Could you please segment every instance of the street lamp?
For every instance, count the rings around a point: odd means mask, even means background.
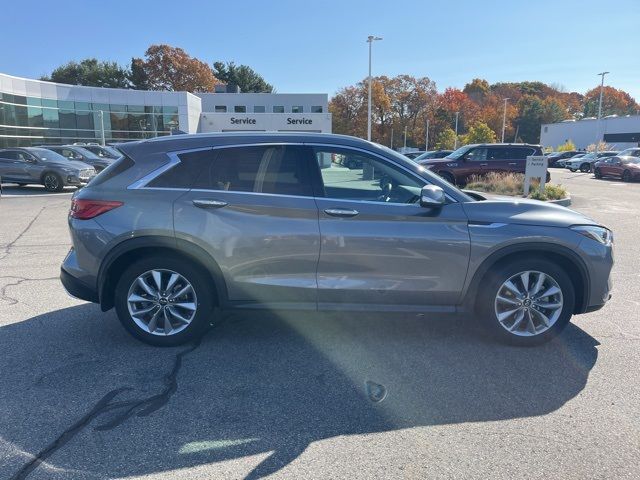
[[[378,37],[370,35],[367,39],[367,41],[369,44],[369,58],[368,81],[368,107],[367,130],[367,140],[371,142],[371,127],[372,105],[372,86],[371,65],[372,49],[372,45],[373,41],[382,40],[382,37]]]
[[[458,140],[458,123],[459,113],[461,112],[455,112],[455,137],[454,150],[458,148],[457,146]]]
[[[596,127],[596,145],[595,149],[596,157],[598,152],[600,139],[600,124],[602,108],[603,94],[604,78],[606,74],[611,72],[602,72],[597,75],[601,75],[601,83],[599,99],[598,111]]]
[[[507,102],[510,98],[504,98],[504,102],[503,119],[502,133],[501,142],[504,143],[505,136],[506,120]]]

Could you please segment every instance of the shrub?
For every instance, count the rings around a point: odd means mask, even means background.
[[[558,146],[557,149],[558,152],[567,151],[572,151],[576,150],[576,146],[575,145],[571,140],[567,140],[564,144]]]
[[[483,176],[474,175],[469,179],[466,188],[472,190],[500,195],[519,196],[523,196],[524,175],[515,173],[505,173],[491,172]],[[546,184],[544,194],[539,191],[537,182],[532,182],[531,191],[528,198],[540,200],[557,200],[567,197],[567,191],[562,185]]]

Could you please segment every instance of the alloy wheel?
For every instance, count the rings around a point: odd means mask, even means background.
[[[195,290],[189,281],[183,276],[175,271],[163,269],[156,269],[145,272],[136,278],[129,289],[127,297],[127,304],[129,312],[136,325],[144,331],[154,335],[165,336],[174,335],[182,331],[190,325],[196,315],[198,305]]]
[[[563,298],[562,291],[557,281],[551,276],[539,271],[523,271],[512,276],[503,283],[498,290],[494,304],[495,314],[501,326],[512,334],[519,336],[533,336],[538,335],[550,329],[559,318],[563,308]]]
[[[44,184],[46,188],[50,190],[54,190],[58,188],[59,186],[58,180],[55,175],[47,174],[44,179]]]

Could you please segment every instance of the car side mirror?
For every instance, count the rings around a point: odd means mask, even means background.
[[[440,207],[445,204],[446,199],[444,191],[441,187],[434,185],[426,185],[422,187],[420,197],[420,204],[422,207],[429,208]]]

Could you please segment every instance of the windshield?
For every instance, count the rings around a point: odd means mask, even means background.
[[[57,153],[47,149],[43,148],[30,148],[28,151],[34,155],[40,160],[43,161],[65,162],[69,159]]]
[[[86,158],[87,158],[96,160],[100,158],[94,153],[82,147],[74,147],[74,151],[79,154]]]
[[[446,158],[454,159],[456,160],[463,156],[470,148],[470,146],[463,146],[454,151],[445,157]]]
[[[640,150],[639,150],[636,148],[628,148],[630,149],[626,149],[619,153],[618,156],[637,156],[640,154]]]

